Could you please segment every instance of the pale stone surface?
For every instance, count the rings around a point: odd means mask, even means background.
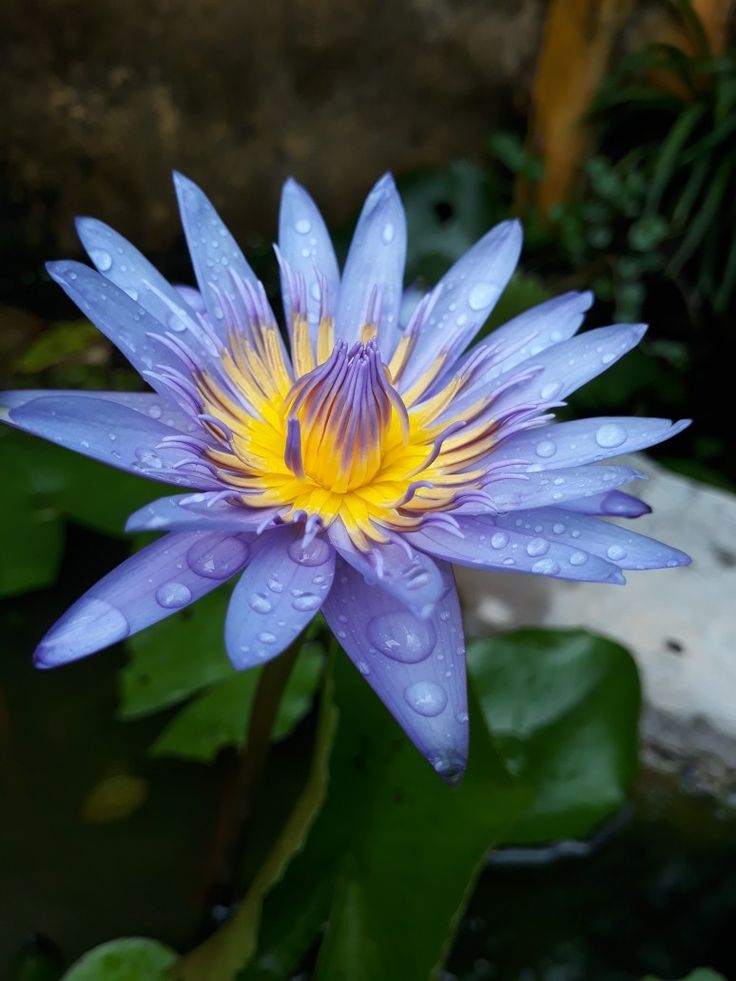
[[[627,573],[628,587],[575,583],[527,575],[481,573],[458,568],[458,579],[471,633],[520,626],[583,627],[616,639],[631,651],[641,668],[646,707],[643,732],[661,754],[683,757],[712,754],[723,757],[731,768],[736,768],[736,497],[662,469],[644,456],[635,456],[632,463],[651,478],[629,489],[641,495],[653,508],[653,513],[631,523],[632,529],[678,547],[693,557],[691,567]]]

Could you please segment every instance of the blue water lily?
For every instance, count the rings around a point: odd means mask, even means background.
[[[649,446],[680,432],[688,423],[648,418],[602,418],[556,423],[553,414],[569,395],[639,343],[645,326],[620,324],[576,334],[591,303],[591,294],[570,292],[522,314],[469,348],[508,282],[521,252],[521,226],[512,220],[491,229],[409,312],[402,301],[406,237],[405,213],[391,176],[383,176],[367,197],[341,274],[322,216],[308,194],[291,179],[283,188],[278,247],[288,351],[262,286],[206,196],[189,179],[175,175],[176,191],[199,290],[170,285],[128,241],[97,220],[79,219],[79,235],[97,270],[74,261],[51,262],[49,272],[90,320],[122,351],[153,391],[142,393],[14,391],[0,397],[4,421],[89,456],[182,489],[131,515],[128,530],[167,532],[94,585],[46,634],[35,653],[38,666],[53,667],[89,655],[175,612],[237,575],[225,625],[226,650],[238,670],[264,664],[285,649],[320,609],[345,651],[431,765],[446,779],[456,779],[466,764],[468,731],[463,628],[451,564],[605,583],[624,583],[623,570],[680,566],[690,561],[682,552],[602,519],[638,517],[649,508],[619,488],[643,475],[609,458]]]

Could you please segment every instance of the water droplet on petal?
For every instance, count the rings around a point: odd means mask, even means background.
[[[300,540],[291,543],[288,549],[288,553],[293,560],[301,565],[310,566],[316,566],[324,564],[330,557],[331,553],[331,549],[327,542],[321,537],[316,537],[305,548]]]
[[[537,455],[543,458],[548,458],[554,455],[557,448],[555,443],[550,440],[545,440],[536,445],[536,451]]]
[[[490,284],[478,283],[470,291],[468,297],[468,304],[474,311],[479,311],[490,305],[498,297],[498,288]]]
[[[367,632],[370,642],[384,654],[394,660],[406,663],[416,663],[427,658],[435,646],[437,640],[435,630],[430,621],[417,619],[407,611],[400,610],[395,612],[378,615],[369,621]]]
[[[587,553],[580,551],[575,551],[570,555],[569,560],[570,564],[574,566],[579,566],[585,563],[588,559]]]
[[[191,590],[184,584],[172,581],[164,584],[157,589],[155,596],[157,602],[163,607],[169,609],[175,609],[183,606],[190,602],[192,598]]]
[[[148,414],[151,418],[156,419],[160,419],[163,413],[161,406],[157,405],[153,405],[148,409]]]
[[[276,642],[276,636],[272,633],[268,631],[262,631],[258,633],[257,637],[260,642],[266,644],[272,644]]]
[[[603,448],[614,448],[623,444],[626,440],[626,432],[623,427],[617,424],[604,424],[596,431],[595,438],[597,444]]]
[[[135,451],[136,457],[143,466],[153,469],[161,469],[163,466],[161,459],[153,449],[140,448]]]
[[[271,612],[272,608],[272,604],[268,598],[262,593],[254,593],[249,598],[249,605],[256,613],[265,614]]]
[[[389,221],[384,227],[382,234],[382,238],[384,243],[388,244],[392,242],[395,236],[395,229],[394,225]]]
[[[549,543],[545,540],[541,538],[535,538],[528,543],[526,548],[527,554],[533,557],[543,555],[549,551]]]
[[[560,522],[555,522],[552,529],[555,534],[563,534],[565,530],[565,525]]]
[[[312,228],[311,223],[307,218],[303,218],[296,221],[294,227],[296,231],[300,234],[308,234]]]
[[[186,330],[187,326],[184,320],[176,312],[171,312],[167,318],[167,324],[168,328],[178,333]]]
[[[491,538],[491,546],[495,549],[501,549],[505,547],[508,543],[508,536],[503,532],[498,532],[493,534]]]
[[[194,543],[187,552],[186,560],[191,569],[197,574],[206,578],[218,580],[226,579],[237,571],[247,560],[249,553],[249,546],[241,539],[233,537],[227,537],[213,544],[209,538]]]
[[[544,385],[541,390],[540,393],[541,398],[545,400],[551,400],[558,394],[562,387],[560,381],[552,381]]]
[[[284,589],[284,585],[275,576],[271,576],[267,581],[268,588],[275,593],[281,593]]]
[[[370,672],[370,668],[366,661],[360,660],[357,665],[358,669],[363,676],[367,676]]]
[[[421,681],[412,684],[404,690],[404,698],[411,708],[419,714],[428,717],[433,717],[439,715],[447,705],[448,697],[444,689],[434,682],[426,681]]]
[[[320,597],[311,593],[305,593],[300,596],[296,597],[292,600],[292,607],[296,610],[302,612],[307,612],[316,610],[320,605],[321,601]]]
[[[91,249],[89,255],[93,262],[101,272],[106,272],[112,267],[113,261],[112,257],[109,252],[103,249]]]
[[[544,558],[534,563],[531,571],[535,573],[546,575],[555,575],[560,571],[560,567],[558,563],[552,559]]]
[[[607,550],[606,554],[609,559],[616,561],[623,559],[627,554],[625,549],[618,545],[611,545]]]

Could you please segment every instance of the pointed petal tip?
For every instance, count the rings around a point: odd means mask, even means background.
[[[454,749],[444,749],[427,755],[428,761],[436,773],[451,787],[459,786],[463,779],[467,763],[467,754],[461,753]]]
[[[59,662],[48,656],[47,645],[41,642],[33,653],[33,666],[39,670],[49,670],[55,667],[59,666]]]

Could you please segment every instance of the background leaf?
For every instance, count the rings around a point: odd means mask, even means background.
[[[164,981],[166,969],[177,959],[175,952],[157,941],[144,938],[122,938],[105,943],[88,952],[64,974],[62,981]]]
[[[627,651],[615,642],[577,630],[521,630],[491,639],[474,642],[469,649],[469,665],[484,716],[499,749],[513,772],[533,789],[533,804],[512,835],[516,842],[535,842],[588,835],[598,823],[622,803],[638,765],[637,723],[640,704],[640,689],[636,666]]]

